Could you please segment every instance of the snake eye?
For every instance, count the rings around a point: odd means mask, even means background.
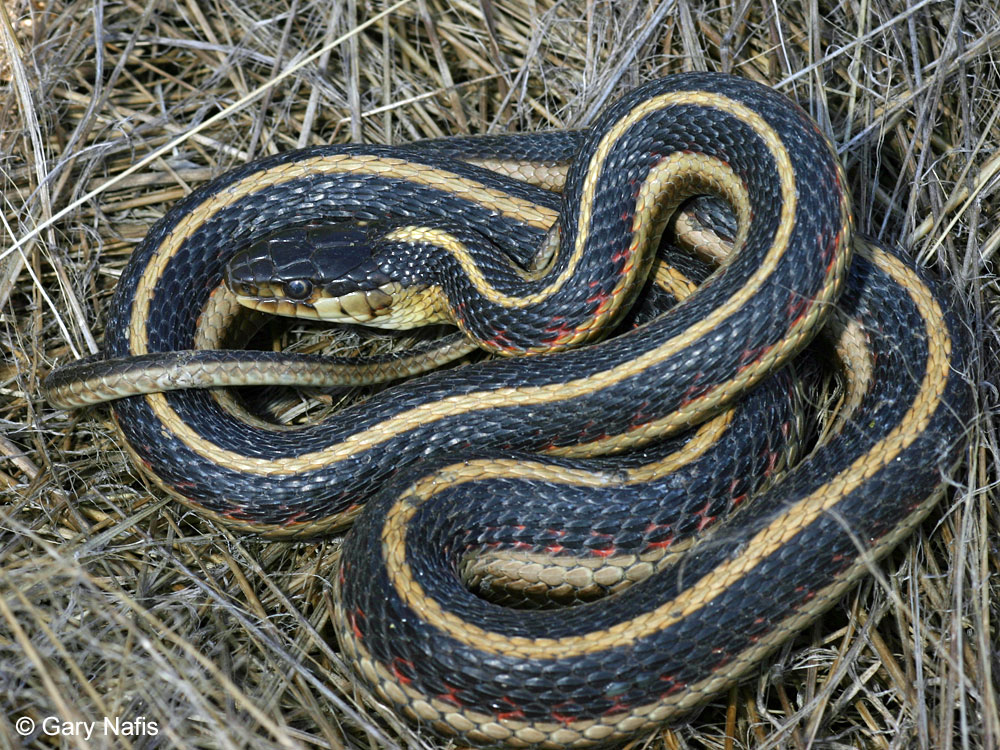
[[[306,299],[312,293],[313,286],[310,281],[303,279],[294,279],[283,284],[284,295],[290,299],[297,300]]]

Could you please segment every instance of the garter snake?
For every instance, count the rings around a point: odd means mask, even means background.
[[[275,431],[203,389],[129,396],[113,404],[114,418],[133,457],[169,494],[225,523],[272,535],[313,534],[355,520],[337,579],[337,632],[345,655],[381,697],[432,730],[476,743],[563,746],[606,742],[670,719],[743,675],[774,646],[810,621],[928,512],[959,449],[970,400],[960,376],[964,348],[946,301],[907,264],[878,246],[854,242],[843,174],[825,138],[803,112],[767,88],[730,76],[687,74],[653,82],[623,97],[583,135],[560,197],[454,160],[459,141],[423,148],[321,147],[277,155],[229,172],[177,204],[137,247],[116,291],[106,338],[106,357],[117,360],[195,349],[209,340],[206,308],[229,309],[220,282],[234,244],[248,245],[293,223],[388,220],[402,230],[393,237],[462,270],[461,292],[437,283],[435,309],[497,354],[559,353],[491,360],[395,386],[318,424]],[[661,473],[668,465],[683,468],[720,445],[729,457],[741,452],[727,441],[756,431],[767,419],[725,407],[804,347],[835,308],[848,370],[849,414],[803,464],[748,505],[744,486],[724,471],[710,480],[738,512],[717,522],[718,506],[696,497],[694,540],[665,498],[678,492]],[[674,206],[704,192],[724,197],[737,215],[736,249],[708,281],[668,313],[612,339],[600,340],[629,307],[652,263],[654,241]],[[472,571],[473,585],[487,588],[514,569],[522,587],[560,592],[567,582],[617,593],[570,609],[505,609],[470,592],[454,571]],[[655,456],[654,468],[581,465],[574,456],[643,445],[714,416],[685,441]],[[497,248],[518,259],[525,272],[486,273]],[[559,222],[552,260],[530,272],[531,259]],[[480,166],[502,167],[483,140]],[[770,464],[773,448],[746,459]],[[491,251],[477,252],[473,239],[486,238]],[[683,547],[689,553],[676,565],[671,553]]]

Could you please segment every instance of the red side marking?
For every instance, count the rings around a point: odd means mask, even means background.
[[[827,260],[827,272],[838,257],[834,250],[843,242],[843,229],[841,228],[827,240],[821,233],[817,237],[821,259]]]
[[[598,538],[603,540],[607,540],[607,546],[600,548],[591,549],[590,554],[601,557],[607,557],[615,553],[616,548],[612,542],[613,534],[601,533],[595,531],[591,531],[590,534],[592,538]]]
[[[747,497],[747,493],[739,491],[743,485],[742,479],[733,479],[729,488],[729,492],[731,499],[731,505],[734,507],[742,503]]]
[[[523,550],[529,550],[534,549],[534,545],[526,542],[516,541],[513,546],[514,549]]]
[[[351,629],[354,636],[358,641],[363,641],[363,636],[357,622],[357,618],[364,618],[364,615],[360,608],[356,608],[354,612],[350,613],[349,617]]]
[[[513,711],[511,712],[499,712],[495,714],[498,721],[515,720],[513,721],[523,720],[525,716],[522,711]]]
[[[650,549],[665,549],[672,545],[674,539],[674,535],[672,534],[666,539],[661,541],[648,543],[647,547]]]
[[[553,544],[545,547],[546,551],[552,554],[558,554],[565,550],[564,546],[557,544]]]
[[[437,698],[443,701],[448,702],[460,708],[463,704],[462,702],[458,697],[458,689],[445,683],[447,689],[446,693],[437,694]]]
[[[779,456],[778,452],[768,450],[764,449],[760,454],[765,458],[766,462],[764,470],[764,476],[768,477],[772,475]]]
[[[611,262],[617,263],[631,256],[634,252],[634,248],[630,245],[625,248],[615,252],[611,257]]]
[[[702,396],[709,392],[713,387],[709,384],[692,384],[685,392],[681,399],[679,406],[683,407],[695,401]],[[704,375],[699,372],[695,377],[699,379]]]
[[[504,332],[498,330],[494,332],[493,338],[488,339],[484,339],[484,343],[493,348],[499,350],[510,351],[514,351],[518,349],[518,347],[514,346]]]
[[[285,527],[289,527],[294,525],[298,523],[300,519],[306,515],[305,511],[300,511],[293,514],[279,525]]]
[[[606,304],[613,296],[605,289],[601,288],[585,300],[586,304],[597,305]]]
[[[838,256],[832,251],[836,246],[842,242],[842,232],[838,232],[834,240],[831,244],[829,252],[826,253],[827,261],[825,268],[826,274],[829,275],[832,271],[834,265],[835,265]]]
[[[789,318],[793,326],[799,323],[812,307],[814,302],[811,298],[803,297],[800,293],[792,292],[789,296],[789,301],[786,308],[787,317]]]
[[[413,673],[414,666],[411,661],[398,657],[394,657],[392,661],[389,665],[389,668],[396,680],[405,685],[410,685],[413,679],[409,677],[399,668],[404,667],[408,672]]]
[[[715,522],[716,518],[715,516],[704,516],[699,522],[697,530],[702,531],[709,525],[714,522]]]
[[[577,717],[571,714],[562,714],[558,712],[562,708],[572,707],[578,705],[571,701],[568,701],[553,705],[550,714],[553,719],[558,722],[567,725],[577,720]]]
[[[644,427],[655,418],[655,414],[646,413],[645,409],[650,406],[650,400],[645,400],[635,408],[636,410],[630,419],[629,425],[627,429],[631,431]]]
[[[547,337],[540,340],[543,344],[553,345],[561,343],[576,333],[576,328],[566,323],[560,323],[557,325],[550,325],[545,330],[551,334]]]
[[[498,720],[517,720],[525,718],[525,715],[519,706],[509,698],[505,696],[501,698],[501,700],[511,706],[512,710],[504,712],[497,712],[496,716]]]
[[[664,675],[659,678],[662,682],[670,683],[670,687],[665,692],[660,694],[661,699],[662,698],[669,696],[681,690],[686,686],[686,682],[680,681],[672,675]]]
[[[741,353],[738,363],[740,373],[747,368],[757,363],[772,348],[771,345],[762,345],[758,347],[745,348]]]
[[[569,338],[573,331],[565,331],[560,333],[549,336],[541,340],[540,343],[551,346],[560,344]]]
[[[716,671],[724,666],[729,663],[732,659],[732,654],[725,653],[719,660],[712,665],[711,671]],[[721,649],[718,649],[714,652],[721,652]]]
[[[631,708],[630,704],[622,703],[620,696],[615,696],[613,702],[612,706],[603,712],[602,715],[607,716],[628,712]]]
[[[700,517],[697,529],[699,532],[716,520],[716,516],[709,516],[708,513],[711,503],[707,502],[703,508],[694,515]]]
[[[590,433],[591,424],[579,431],[578,437],[581,441],[588,442],[599,442],[608,439],[609,436],[607,432],[602,432],[594,434]]]

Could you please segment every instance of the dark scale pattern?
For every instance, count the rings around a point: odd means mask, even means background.
[[[164,273],[165,294],[187,293],[193,295],[218,282],[222,267],[234,251],[283,226],[317,220],[441,218],[476,226],[482,234],[515,255],[518,262],[527,263],[532,256],[531,245],[540,239],[537,232],[492,214],[466,210],[466,206],[452,194],[397,180],[367,178],[363,175],[307,176],[280,187],[261,185],[261,190],[206,223],[188,246],[185,260],[179,254],[175,270]],[[373,146],[333,146],[305,149],[272,156],[230,171],[178,202],[150,231],[141,245],[135,250],[117,288],[111,311],[111,321],[123,323],[110,329],[106,345],[110,357],[128,355],[127,326],[132,299],[149,262],[173,227],[206,199],[247,178],[277,166],[306,159],[343,154],[405,158],[458,173],[519,198],[548,206],[557,206],[558,198],[540,189],[433,156],[428,149],[395,149]],[[177,337],[192,336],[189,325],[174,332]],[[149,342],[170,345],[171,340]],[[192,302],[203,302],[199,294]]]
[[[588,227],[577,227],[577,207],[581,202],[584,159],[576,161],[577,169],[571,172],[563,198],[561,248],[557,263],[543,279],[529,283],[514,275],[497,276],[499,291],[520,297],[546,287],[566,268],[579,232],[587,232],[587,248],[578,274],[552,297],[514,312],[479,296],[465,280],[441,262],[433,265],[451,281],[450,294],[468,309],[479,311],[468,324],[472,336],[488,340],[494,331],[502,330],[508,347],[526,349],[538,345],[540,331],[546,331],[552,318],[558,314],[560,324],[571,332],[593,318],[599,306],[608,299],[626,264],[640,261],[626,255],[632,236],[632,218],[635,212],[635,187],[661,159],[679,150],[692,150],[720,158],[745,178],[755,214],[763,218],[752,225],[746,251],[710,287],[700,291],[684,315],[674,318],[670,330],[675,334],[714,309],[756,270],[775,233],[781,197],[775,191],[774,160],[748,127],[724,113],[692,107],[680,106],[659,111],[635,124],[612,149],[593,193],[602,197],[595,203]],[[595,135],[617,120],[627,109],[616,107],[594,128]],[[809,281],[796,280],[797,288],[807,297],[813,293],[801,284],[821,284],[822,275]],[[490,265],[492,254],[487,247],[477,259],[483,265]],[[596,135],[583,144],[582,156],[597,146]],[[705,188],[693,184],[695,191]]]
[[[455,163],[447,145],[431,143],[404,150],[338,147],[283,154],[233,171],[179,203],[136,250],[116,293],[107,342],[109,357],[129,357],[128,326],[134,292],[171,227],[205,200],[238,182],[306,157],[346,153],[399,156],[447,169],[551,208],[563,200],[560,224],[564,245],[550,278],[567,262],[566,249],[577,232],[587,233],[583,272],[617,275],[625,265],[636,183],[673,150],[701,151],[726,161],[747,187],[753,215],[747,245],[693,296],[667,313],[587,350],[463,368],[390,389],[320,425],[280,433],[244,424],[198,392],[171,394],[166,399],[193,431],[228,451],[270,459],[303,455],[385,423],[413,408],[465,393],[478,405],[499,389],[568,383],[632,361],[718,309],[758,270],[778,228],[775,160],[744,122],[722,112],[686,104],[648,114],[612,147],[588,227],[577,226],[585,166],[603,134],[645,98],[673,91],[713,91],[760,112],[788,148],[799,203],[788,247],[758,293],[733,316],[676,354],[612,385],[529,405],[499,404],[410,428],[340,462],[286,476],[252,476],[205,459],[183,445],[140,397],[116,404],[115,416],[137,458],[175,493],[201,507],[258,525],[324,519],[379,493],[348,538],[338,579],[337,629],[347,658],[370,653],[384,673],[457,711],[469,707],[493,717],[569,724],[576,718],[622,716],[634,707],[681,694],[720,671],[733,680],[749,668],[747,652],[793,627],[795,615],[825,601],[820,590],[841,584],[861,541],[879,552],[921,514],[913,513],[955,458],[969,410],[960,340],[954,340],[953,370],[933,414],[905,452],[764,553],[736,579],[689,613],[644,635],[566,658],[552,650],[522,661],[506,649],[486,653],[480,636],[458,639],[423,621],[390,583],[381,535],[385,513],[417,478],[439,466],[487,454],[506,455],[622,433],[673,411],[754,364],[784,338],[789,326],[812,309],[847,242],[840,172],[827,144],[803,112],[769,89],[725,75],[691,74],[655,82],[624,97],[586,135],[542,138],[561,158],[578,144],[580,152],[561,199]],[[739,480],[741,469],[767,470],[778,445],[768,439],[740,450],[728,442],[749,431],[759,438],[768,418],[785,424],[777,412],[735,425],[706,458],[708,476],[683,475],[627,492],[554,499],[555,486],[497,478],[450,487],[448,475],[431,477],[447,488],[417,508],[404,548],[413,575],[430,599],[461,622],[507,636],[584,638],[667,603],[719,569],[754,550],[755,536],[871,448],[907,413],[929,353],[915,334],[924,322],[905,293],[863,259],[854,268],[843,305],[868,331],[878,383],[843,431],[773,489],[747,501],[758,479]],[[147,347],[153,352],[190,348],[199,311],[233,249],[287,227],[314,220],[439,221],[469,243],[482,237],[499,287],[520,294],[532,288],[491,256],[498,251],[527,266],[543,233],[488,212],[470,212],[457,196],[396,178],[307,174],[281,187],[263,188],[206,221],[158,278]],[[509,611],[471,593],[457,574],[479,550],[579,549],[585,559],[648,547],[700,532],[706,536],[681,563],[609,597],[564,610]],[[486,304],[483,334],[516,349],[562,334],[595,313],[614,281],[592,278],[570,281],[557,294],[560,310],[529,309],[522,318],[492,316]],[[714,517],[735,504],[739,510],[721,522]],[[418,270],[421,249],[404,267]],[[528,140],[513,139],[511,149],[528,148]]]
[[[308,221],[363,219],[399,220],[412,217],[415,211],[432,220],[459,221],[451,217],[472,216],[468,204],[440,191],[397,180],[354,175],[310,175],[266,191],[263,206],[257,194],[215,214],[177,253],[171,267],[177,270],[162,275],[155,294],[169,300],[188,299],[193,295],[196,301],[203,301],[221,280],[222,270],[235,248],[246,245],[293,221],[298,224]],[[164,314],[149,317],[149,346],[167,350],[192,347],[195,320],[201,306],[172,304],[155,310]],[[488,216],[476,211],[475,231],[506,248],[530,246],[542,240],[538,231],[500,216]],[[125,316],[128,308],[118,310],[130,300],[129,288],[136,281],[130,276],[116,296],[115,312]],[[158,245],[173,211],[144,243],[134,264],[141,263],[143,252],[150,245]],[[119,338],[109,342],[111,356],[122,356],[127,343]],[[536,190],[534,202],[551,201],[549,194]]]
[[[828,198],[840,194],[835,163],[826,144],[811,125],[803,129],[804,115],[776,93],[738,79],[697,74],[666,79],[632,94],[608,111],[596,128],[611,126],[642,97],[668,90],[709,89],[769,112],[769,123],[792,144],[793,169],[816,176],[799,186],[801,207],[790,247],[758,296],[737,315],[683,351],[621,382],[577,396],[524,406],[503,406],[450,417],[407,431],[349,459],[287,477],[250,475],[202,458],[164,428],[142,398],[125,399],[114,406],[117,420],[134,452],[172,491],[209,509],[266,524],[323,518],[364,500],[383,478],[418,459],[461,451],[532,450],[627,432],[640,422],[662,416],[748,365],[747,352],[760,354],[782,337],[790,321],[773,318],[793,300],[811,300],[825,279],[826,240],[841,227],[840,205],[825,208]],[[588,376],[631,361],[708,315],[755,271],[774,233],[773,161],[741,123],[719,112],[677,107],[674,121],[655,113],[634,125],[629,135],[642,145],[638,158],[615,152],[599,183],[601,200],[608,191],[608,206],[596,205],[583,269],[601,273],[618,267],[630,220],[631,179],[638,179],[672,148],[698,147],[713,153],[715,136],[722,137],[719,153],[744,177],[759,215],[745,251],[683,304],[647,325],[604,344],[558,355],[485,363],[392,388],[322,424],[277,433],[240,422],[199,392],[167,394],[169,403],[190,429],[222,448],[244,455],[278,458],[306,454],[380,424],[413,407],[458,394],[488,393],[497,389],[559,383]],[[200,303],[217,283],[232,244],[250,243],[290,222],[345,218],[398,219],[419,213],[421,221],[442,219],[503,249],[540,234],[492,214],[469,214],[454,196],[400,180],[359,176],[306,175],[280,188],[263,189],[215,215],[182,247],[160,279],[148,323],[151,352],[190,348]],[[236,170],[182,201],[151,231],[125,271],[113,304],[107,345],[109,357],[129,355],[126,328],[136,287],[154,252],[177,221],[206,198],[233,183],[286,161],[338,152],[400,155],[383,149],[341,147],[285,154]],[[406,151],[410,158],[468,175],[486,184],[549,206],[557,197],[416,149]],[[543,339],[552,335],[553,323],[593,310],[591,282],[573,281],[565,287],[566,314],[555,310],[533,322]],[[561,222],[564,236],[574,235],[582,166],[569,176]],[[513,345],[526,330],[511,324],[498,331]],[[584,156],[597,145],[597,129],[581,145]],[[740,145],[722,134],[734,128],[748,141]],[[619,177],[616,164],[627,164]]]
[[[720,298],[704,297],[700,308],[710,311],[759,265],[763,253],[770,245],[776,227],[781,197],[775,190],[774,163],[769,151],[748,126],[723,112],[681,105],[656,112],[629,128],[609,154],[593,194],[601,196],[587,227],[577,227],[577,208],[581,203],[582,177],[587,160],[580,160],[580,168],[571,173],[564,198],[561,249],[558,261],[544,278],[528,281],[518,275],[496,246],[473,228],[445,220],[434,224],[463,242],[492,286],[502,294],[520,298],[549,287],[565,269],[580,232],[586,232],[587,246],[579,271],[554,294],[533,305],[514,309],[483,297],[468,280],[449,251],[429,245],[385,243],[371,261],[372,272],[408,286],[443,286],[454,309],[475,310],[462,327],[474,338],[487,343],[502,339],[502,348],[515,352],[558,342],[559,333],[570,334],[590,322],[610,297],[625,265],[639,261],[625,254],[631,242],[636,186],[666,156],[681,150],[698,151],[727,162],[745,178],[756,215],[763,218],[754,222],[741,270],[729,270],[718,284]],[[594,132],[600,134],[627,110],[615,107]],[[801,125],[794,116],[790,122],[776,122],[784,131]],[[584,144],[584,153],[597,147],[597,139]],[[481,139],[462,139],[461,144],[471,147]],[[696,192],[705,189],[696,183],[689,188]],[[826,263],[820,262],[815,266],[820,274]],[[485,139],[484,143],[495,146],[497,139]],[[570,143],[564,134],[557,140]]]
[[[700,609],[672,625],[619,646],[572,658],[522,659],[479,651],[480,638],[460,642],[422,621],[401,600],[387,578],[379,540],[385,511],[417,473],[403,475],[365,510],[344,547],[343,609],[365,613],[359,624],[361,644],[380,664],[402,658],[413,665],[411,686],[435,696],[446,680],[449,688],[466,697],[466,707],[493,715],[512,713],[537,721],[551,721],[556,713],[592,717],[650,703],[700,681],[719,668],[737,663],[741,654],[783,626],[797,610],[812,603],[818,591],[835,582],[857,556],[857,543],[871,546],[898,527],[939,482],[956,457],[969,413],[969,392],[962,378],[964,343],[948,317],[955,358],[945,390],[928,426],[898,458],[883,466],[872,479],[844,497]],[[543,529],[555,526],[589,533],[587,500],[577,510],[584,523],[567,522],[569,500],[546,501],[547,488],[537,484],[516,488],[514,479],[494,494],[489,482],[461,484],[421,504],[407,531],[407,559],[425,594],[469,624],[507,636],[556,638],[592,634],[659,607],[718,567],[742,554],[756,534],[802,497],[820,488],[890,432],[913,402],[929,351],[912,336],[924,324],[907,293],[862,257],[856,261],[841,307],[864,326],[876,364],[876,383],[845,430],[811,456],[785,480],[726,521],[681,564],[606,599],[564,610],[510,611],[483,600],[467,591],[455,573],[468,549],[469,529],[479,529],[477,543],[488,550],[493,542],[492,530],[515,525]],[[715,457],[706,457],[706,472],[716,471]],[[614,509],[618,500],[608,492],[605,502]],[[519,503],[534,494],[534,504]],[[554,503],[559,512],[554,518],[549,512]]]
[[[807,438],[799,433],[799,408],[791,373],[783,372],[770,379],[741,402],[725,432],[698,461],[656,481],[630,484],[622,469],[647,465],[679,451],[692,437],[658,443],[641,451],[607,459],[549,461],[556,465],[617,474],[620,482],[609,487],[593,487],[504,479],[490,480],[476,493],[479,498],[502,498],[503,516],[498,509],[481,515],[478,521],[462,531],[461,541],[447,545],[472,556],[477,549],[517,549],[523,552],[542,552],[557,542],[565,556],[647,553],[669,538],[674,545],[705,529],[703,520],[727,515],[744,495],[755,491],[767,478],[775,456],[786,450],[787,443],[798,444]],[[538,497],[552,498],[547,505],[548,526],[540,526],[529,517]],[[414,538],[423,539],[423,523],[434,524],[433,511],[423,510],[414,522]],[[434,503],[438,508],[466,503],[461,490],[457,502],[446,492]],[[463,509],[462,517],[474,515]],[[528,520],[519,514],[527,509]]]
[[[436,156],[462,161],[493,159],[512,161],[523,161],[539,164],[562,165],[573,160],[587,134],[585,130],[560,130],[535,133],[449,137],[419,141],[411,145],[425,153],[432,153]]]

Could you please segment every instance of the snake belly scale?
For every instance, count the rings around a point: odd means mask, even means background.
[[[461,270],[462,283],[442,284],[458,327],[498,355],[553,353],[502,358],[403,383],[314,425],[276,431],[242,417],[208,392],[197,390],[130,396],[114,403],[114,417],[135,460],[171,495],[224,523],[275,536],[313,534],[356,520],[337,577],[337,632],[345,654],[380,696],[432,730],[476,743],[563,747],[609,742],[674,717],[743,675],[766,653],[821,612],[930,510],[960,447],[970,399],[960,376],[964,349],[947,302],[906,263],[877,245],[854,241],[844,177],[825,139],[805,114],[769,89],[726,75],[686,74],[647,84],[611,106],[582,141],[561,197],[454,161],[447,148],[328,147],[277,155],[226,174],[176,205],[137,248],[116,292],[106,341],[109,359],[195,349],[202,312],[217,293],[232,244],[252,242],[291,223],[388,220],[410,227],[397,238]],[[567,457],[643,446],[712,417],[713,445],[739,420],[726,408],[804,346],[832,314],[862,364],[853,369],[851,415],[793,473],[746,506],[734,490],[734,516],[718,523],[707,509],[681,565],[665,554],[680,539],[660,502],[666,480],[656,471],[582,467]],[[613,339],[601,340],[627,310],[653,263],[655,240],[672,209],[688,196],[721,194],[738,216],[734,253],[709,280],[667,314]],[[455,571],[475,567],[478,554],[532,567],[543,557],[583,559],[563,566],[604,581],[618,593],[567,609],[505,609],[470,592]],[[543,269],[492,277],[488,257],[499,247],[526,269],[557,223],[558,249]],[[655,512],[630,520],[619,490]],[[591,562],[613,559],[613,572]],[[671,454],[659,464],[691,461]]]

